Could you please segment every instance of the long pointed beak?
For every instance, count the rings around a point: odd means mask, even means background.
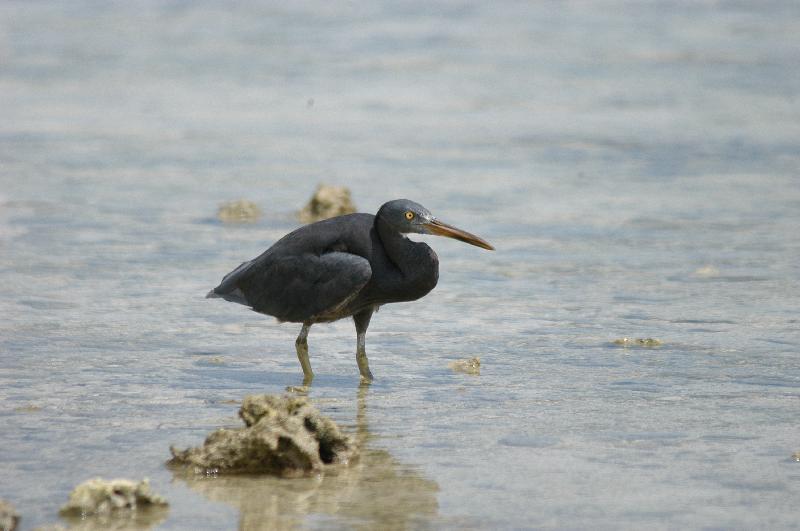
[[[425,225],[432,234],[453,238],[464,242],[473,245],[489,250],[495,250],[493,246],[483,239],[477,236],[440,221],[434,218]]]

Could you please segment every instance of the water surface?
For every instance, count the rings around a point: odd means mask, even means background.
[[[0,15],[0,493],[21,511],[25,529],[54,521],[72,486],[92,476],[147,478],[172,504],[159,529],[289,527],[526,528],[792,528],[797,526],[800,465],[789,457],[798,450],[800,245],[800,40],[800,12],[795,2],[600,2],[354,4],[344,7],[311,1],[284,6],[263,3],[141,2],[131,6],[93,2],[3,2]],[[498,248],[493,254],[449,240],[430,239],[441,259],[440,285],[422,301],[383,307],[373,319],[366,343],[376,384],[359,393],[352,322],[313,327],[308,341],[317,378],[309,394],[318,407],[364,440],[367,453],[356,467],[337,476],[304,480],[180,478],[164,467],[169,445],[196,445],[215,427],[237,425],[235,401],[250,393],[278,393],[302,380],[292,344],[299,326],[281,325],[238,306],[202,298],[222,275],[296,226],[294,216],[320,180],[349,186],[361,210],[373,212],[386,200],[404,196],[421,202],[441,218],[483,236]],[[255,225],[224,226],[213,219],[219,202],[240,197],[257,202],[267,214]],[[477,355],[483,361],[480,376],[454,373],[448,363]],[[661,348],[621,348],[614,339],[657,337]]]

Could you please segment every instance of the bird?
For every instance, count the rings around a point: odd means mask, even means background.
[[[375,215],[364,213],[347,214],[303,226],[284,236],[256,258],[243,263],[223,277],[219,285],[207,293],[207,298],[219,298],[244,305],[259,313],[274,317],[280,322],[302,323],[302,328],[295,342],[296,352],[304,375],[303,384],[310,384],[314,377],[309,358],[307,339],[311,325],[352,317],[357,333],[356,359],[362,383],[373,382],[366,353],[366,333],[373,313],[384,304],[417,300],[430,292],[437,284],[439,276],[439,262],[436,253],[425,242],[414,242],[406,234],[430,234],[448,237],[488,250],[495,248],[482,238],[441,221],[422,205],[407,199],[396,199],[383,204]]]

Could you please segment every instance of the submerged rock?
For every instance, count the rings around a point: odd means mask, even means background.
[[[24,413],[37,413],[43,410],[41,406],[33,404],[28,404],[30,405],[21,406],[14,409],[15,412]]]
[[[632,338],[624,337],[613,341],[613,344],[625,347],[641,347],[650,348],[662,346],[662,341],[652,338]]]
[[[448,366],[454,371],[474,375],[479,375],[481,363],[479,356],[467,359],[450,362]]]
[[[225,223],[254,223],[261,217],[262,213],[259,207],[253,202],[246,200],[235,200],[223,203],[219,206],[217,214],[218,219]]]
[[[320,184],[308,203],[298,214],[300,221],[306,223],[310,223],[341,215],[357,212],[351,198],[351,193],[349,189],[345,187],[332,186]]]
[[[16,529],[21,518],[12,504],[4,500],[0,499],[0,531],[12,531]]]
[[[108,481],[101,478],[94,478],[81,483],[71,492],[68,503],[60,509],[59,514],[66,517],[84,517],[90,515],[110,515],[117,512],[147,511],[150,507],[158,507],[162,508],[168,505],[166,499],[150,491],[149,483],[147,479],[137,482],[125,479],[116,479]]]
[[[707,265],[697,269],[693,272],[691,276],[697,278],[709,278],[718,277],[720,274],[720,270],[712,265]]]
[[[168,463],[171,467],[184,466],[198,473],[264,473],[287,477],[307,475],[320,472],[326,464],[347,463],[357,450],[356,445],[352,439],[342,433],[334,422],[321,414],[303,397],[282,397],[267,395],[252,395],[245,398],[238,414],[247,427],[238,429],[218,429],[208,436],[202,447],[180,450],[170,447],[173,457]]]

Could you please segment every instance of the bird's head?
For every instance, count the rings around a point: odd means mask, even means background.
[[[431,234],[453,238],[488,250],[494,250],[493,246],[481,238],[477,236],[440,221],[436,218],[423,206],[415,202],[405,199],[398,199],[385,203],[380,209],[377,215],[380,219],[394,228],[401,233],[408,233]]]

